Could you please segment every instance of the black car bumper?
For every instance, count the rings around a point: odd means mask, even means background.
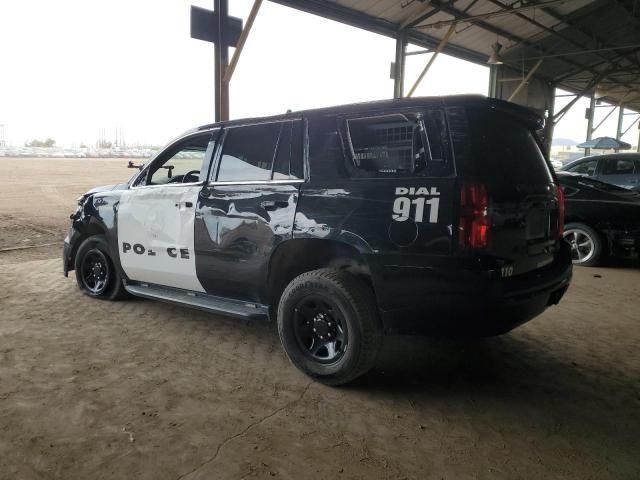
[[[409,298],[402,291],[395,291],[396,298],[400,298],[401,305],[395,308],[381,310],[383,326],[387,334],[413,335],[451,335],[455,336],[494,335],[505,333],[539,315],[548,307],[558,303],[568,288],[572,274],[570,248],[564,244],[552,263],[535,271],[509,278],[497,278],[494,272],[463,272],[456,280],[448,276],[434,277],[433,273],[419,276],[414,269],[394,272],[394,280],[391,284],[408,287],[403,291],[413,292]],[[399,279],[404,275],[405,281]]]

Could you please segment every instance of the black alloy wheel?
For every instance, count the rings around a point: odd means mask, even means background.
[[[594,266],[599,263],[604,253],[604,249],[603,244],[597,232],[588,225],[575,222],[577,223],[566,223],[563,236],[569,243],[571,247],[572,259],[573,264],[584,266]]]
[[[106,290],[111,275],[109,262],[104,254],[95,247],[87,252],[82,259],[81,268],[81,275],[83,284],[86,290],[90,293],[97,296],[101,295]]]
[[[299,301],[294,310],[294,327],[296,339],[302,352],[311,359],[317,362],[326,364],[335,362],[345,353],[348,347],[348,331],[347,324],[342,320],[340,311],[333,301],[319,295],[309,295]]]
[[[328,385],[342,385],[350,382],[368,371],[374,364],[381,340],[381,328],[375,293],[365,279],[359,278],[343,270],[324,268],[303,273],[292,280],[284,290],[279,300],[277,316],[278,332],[286,354],[294,365],[308,376]]]
[[[77,283],[82,292],[91,297],[108,300],[116,300],[128,297],[123,281],[114,266],[106,238],[102,235],[95,235],[85,239],[80,245],[75,255],[74,266]]]

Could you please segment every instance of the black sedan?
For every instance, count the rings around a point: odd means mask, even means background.
[[[595,266],[605,255],[626,256],[637,256],[640,246],[640,193],[622,188],[585,176],[562,172],[558,172],[558,178],[565,194],[565,223],[564,236],[571,244],[574,265]]]

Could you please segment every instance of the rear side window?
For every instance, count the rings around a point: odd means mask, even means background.
[[[296,120],[235,127],[227,129],[224,141],[217,178],[218,182],[243,182],[294,179],[302,178],[302,121]]]
[[[445,118],[441,111],[433,111],[426,115],[414,114],[393,114],[347,119],[346,124],[347,149],[354,167],[353,172],[354,176],[377,177],[427,175],[439,173],[451,164],[449,144]]]
[[[445,117],[443,112],[439,110],[431,110],[425,115],[423,120],[425,126],[432,165],[433,168],[444,168],[450,161],[450,152],[448,131]]]
[[[553,178],[542,153],[530,129],[516,119],[504,113],[482,108],[467,108],[473,156],[473,161],[467,165],[469,172],[464,172],[477,177],[498,178],[513,184],[547,184],[553,182]]]
[[[273,180],[299,179],[303,179],[303,132],[301,120],[281,122],[279,137],[273,170]]]
[[[602,174],[605,175],[613,175],[634,174],[634,163],[632,159],[612,158],[602,159],[603,163],[604,162]]]

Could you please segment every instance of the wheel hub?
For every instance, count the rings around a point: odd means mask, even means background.
[[[299,302],[294,310],[295,314],[295,333],[298,344],[305,355],[317,362],[324,363],[333,363],[346,352],[348,341],[348,332],[340,318],[340,312],[336,305],[329,299],[316,295],[310,295]]]
[[[102,274],[102,267],[100,263],[94,263],[93,267],[92,268],[92,272],[95,277],[99,279]]]
[[[573,261],[576,263],[583,263],[589,260],[594,255],[594,242],[590,236],[585,231],[578,229],[568,229],[565,233],[565,238],[569,243],[571,249]]]
[[[317,339],[324,340],[328,340],[335,339],[337,334],[337,329],[336,322],[332,320],[330,316],[323,312],[321,312],[314,316],[313,321],[313,331]]]
[[[96,249],[87,252],[82,262],[81,272],[83,284],[86,290],[95,295],[100,295],[107,287],[109,279],[109,269],[107,261],[103,253]]]

